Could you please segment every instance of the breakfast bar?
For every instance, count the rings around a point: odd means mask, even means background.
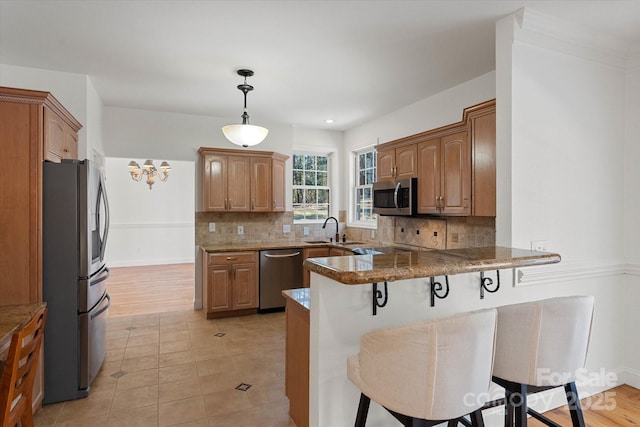
[[[561,262],[559,254],[503,247],[486,247],[451,250],[405,251],[394,253],[306,259],[304,265],[311,273],[309,316],[309,426],[342,426],[353,425],[360,392],[347,378],[346,361],[349,356],[358,352],[360,335],[374,329],[523,301],[528,297],[514,282],[514,270]],[[372,404],[367,426],[392,425],[390,414]]]

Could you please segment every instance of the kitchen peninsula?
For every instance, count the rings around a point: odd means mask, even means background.
[[[324,426],[345,426],[353,424],[360,392],[347,378],[346,361],[349,356],[358,352],[360,336],[367,331],[394,325],[446,316],[452,314],[523,301],[527,298],[521,286],[512,286],[514,279],[510,272],[516,269],[560,262],[559,254],[502,247],[486,247],[450,250],[444,250],[308,259],[304,264],[311,273],[309,316],[309,425],[313,427]],[[369,425],[387,425],[393,422],[388,413],[376,405],[372,405],[368,420]],[[488,278],[490,284],[481,299],[481,281]],[[434,283],[438,284],[436,297],[431,296]],[[296,299],[288,298],[288,303],[294,303]],[[499,281],[501,288],[494,292]]]

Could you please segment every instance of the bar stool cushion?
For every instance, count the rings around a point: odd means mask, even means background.
[[[386,408],[404,415],[429,420],[451,420],[470,413],[483,406],[487,399],[491,377],[495,339],[496,309],[487,309],[434,320],[424,321],[376,330],[362,335],[360,345],[360,353],[348,358],[348,377],[367,396]]]
[[[593,296],[570,296],[498,307],[496,350],[493,375],[512,382],[536,386],[560,386],[575,381],[576,370],[584,367],[589,341],[594,301]]]

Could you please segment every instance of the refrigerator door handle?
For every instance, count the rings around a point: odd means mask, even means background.
[[[110,220],[109,205],[104,181],[104,177],[100,173],[100,185],[98,199],[98,203],[102,202],[104,205],[105,218],[104,227],[104,232],[102,236],[100,236],[100,260],[104,262],[104,257],[105,255],[107,238],[110,224]],[[100,224],[97,224],[98,228],[100,227]],[[97,231],[100,233],[100,230]]]
[[[98,284],[106,280],[110,277],[110,271],[108,267],[105,267],[102,273],[99,274],[95,279],[91,280],[89,286],[93,286]]]
[[[103,307],[98,311],[94,313],[91,314],[91,318],[92,320],[99,316],[107,310],[110,306],[111,299],[109,293],[105,294],[105,298],[103,298],[107,300],[107,305]]]

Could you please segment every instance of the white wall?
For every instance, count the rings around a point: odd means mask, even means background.
[[[528,248],[532,240],[547,240],[547,249],[561,254],[563,261],[555,266],[523,270],[517,275],[528,299],[538,299],[564,294],[596,294],[596,308],[587,367],[595,371],[601,368],[616,373],[622,381],[640,385],[637,369],[628,364],[624,326],[632,320],[625,308],[624,207],[624,177],[626,62],[624,45],[605,36],[600,37],[566,22],[561,22],[526,9],[497,23],[496,42],[498,126],[497,155],[498,194],[497,239],[499,244]]]
[[[127,166],[130,160],[135,160],[141,165],[147,158],[121,158],[107,157],[105,164],[106,187],[110,206],[110,227],[106,255],[107,263],[112,267],[124,266],[164,264],[194,262],[194,190],[195,168],[194,162],[173,160],[164,158],[152,158],[157,168],[162,160],[168,160],[172,168],[168,179],[165,183],[157,179],[151,190],[144,181],[136,182],[131,179]]]
[[[625,308],[627,315],[624,330],[625,336],[633,338],[626,340],[625,364],[634,371],[636,377],[640,376],[640,340],[638,336],[637,327],[640,323],[640,247],[638,243],[640,239],[640,187],[640,167],[637,167],[640,163],[640,45],[630,57],[628,64],[627,82],[626,119],[625,174],[624,206],[625,252],[627,267],[626,287],[624,293]]]

